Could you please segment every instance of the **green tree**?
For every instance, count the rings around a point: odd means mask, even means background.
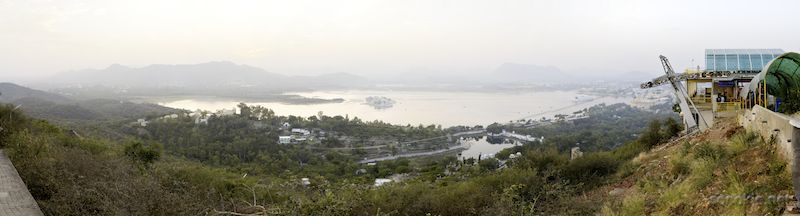
[[[787,91],[790,93],[788,93],[786,98],[781,98],[782,102],[782,103],[779,107],[779,112],[787,114],[793,114],[799,111],[800,111],[800,88],[793,88]]]
[[[646,131],[640,138],[640,142],[650,147],[654,146],[658,144],[662,141],[663,137],[661,131],[661,123],[657,119],[653,119],[650,123],[647,130]]]
[[[502,132],[503,128],[499,123],[494,123],[487,126],[486,129],[487,132],[497,134]]]
[[[498,168],[499,166],[499,162],[497,159],[493,158],[490,158],[486,159],[482,159],[479,163],[479,168],[480,166],[482,170],[494,170]]]
[[[138,141],[134,141],[125,146],[124,153],[128,158],[141,165],[148,167],[154,162],[158,160],[161,156],[162,148],[160,144],[154,144],[146,145]]]
[[[252,114],[252,110],[251,107],[250,107],[244,103],[240,103],[236,106],[240,109],[240,116],[247,118],[250,118]]]
[[[673,118],[668,118],[665,120],[666,130],[666,138],[670,138],[676,136],[683,130],[681,125],[677,123],[677,121]]]
[[[322,140],[322,145],[329,148],[343,147],[344,145],[344,143],[339,139],[335,137],[331,136],[329,136]]]
[[[23,123],[27,121],[27,117],[22,114],[18,109],[20,107],[16,107],[10,104],[5,105],[0,105],[0,147],[7,145],[6,139],[9,135],[18,130],[22,129]]]

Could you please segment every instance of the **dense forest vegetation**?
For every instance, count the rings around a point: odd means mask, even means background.
[[[586,117],[569,121],[557,120],[553,123],[539,126],[529,127],[512,124],[501,124],[495,123],[487,126],[487,130],[497,132],[504,130],[537,137],[544,136],[546,140],[536,145],[551,146],[555,147],[560,151],[566,151],[573,147],[580,147],[582,151],[605,151],[612,150],[640,136],[654,119],[662,120],[664,124],[672,130],[679,130],[680,125],[677,120],[677,114],[671,111],[671,106],[667,104],[660,105],[652,108],[652,111],[639,109],[622,103],[609,105],[599,104],[580,111]]]
[[[178,119],[151,124],[143,135],[130,136],[128,140],[116,141],[77,136],[67,130],[44,121],[30,118],[9,106],[3,106],[0,110],[1,121],[0,142],[45,213],[51,215],[93,215],[144,214],[149,215],[254,213],[317,215],[422,215],[428,213],[446,215],[551,214],[586,214],[598,211],[601,203],[580,198],[581,194],[617,177],[620,170],[625,170],[629,159],[676,134],[676,130],[655,121],[635,140],[624,144],[614,150],[593,152],[573,160],[553,145],[528,145],[513,150],[521,152],[521,157],[506,160],[503,167],[497,159],[465,160],[449,157],[412,160],[404,159],[381,162],[373,166],[355,163],[354,158],[333,152],[323,153],[313,152],[298,145],[275,145],[276,132],[267,127],[257,129],[250,122],[259,116],[222,117],[201,126]],[[352,133],[356,131],[393,136],[434,136],[444,132],[436,126],[394,126],[379,122],[361,122],[354,119],[330,117],[315,121],[311,118],[274,117],[275,123],[287,121],[300,125],[313,124],[335,133]],[[407,172],[407,180],[378,187],[371,186],[372,179]],[[301,184],[302,177],[310,178],[310,185]]]
[[[296,128],[306,128],[325,131],[326,135],[320,145],[327,147],[345,147],[341,137],[346,137],[360,142],[350,145],[357,146],[365,146],[370,139],[379,138],[401,141],[441,136],[446,132],[434,125],[424,126],[403,126],[393,125],[379,121],[362,121],[357,118],[319,115],[306,118],[294,116],[275,116],[271,110],[258,106],[249,106],[241,104],[242,111],[240,115],[218,116],[211,116],[207,124],[197,124],[192,117],[184,116],[176,118],[153,121],[145,128],[133,126],[126,127],[124,131],[137,138],[149,142],[160,143],[169,154],[208,165],[223,167],[245,173],[279,175],[285,177],[291,175],[315,175],[324,176],[329,180],[337,180],[352,176],[357,170],[362,169],[356,162],[363,157],[363,153],[357,150],[342,153],[341,152],[309,149],[305,143],[286,145],[278,144],[278,136],[288,132],[280,127],[286,122]]]

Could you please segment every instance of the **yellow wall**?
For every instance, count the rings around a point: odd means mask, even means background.
[[[697,80],[687,80],[687,94],[691,97],[696,94],[697,88]]]
[[[696,95],[697,89],[697,84],[700,83],[711,83],[711,80],[701,79],[690,79],[686,81],[687,93],[690,97],[697,96],[703,96],[701,95]]]

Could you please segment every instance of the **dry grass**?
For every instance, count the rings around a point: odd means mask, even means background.
[[[625,175],[621,175],[620,183],[602,189],[610,191],[616,188],[625,188],[625,193],[619,196],[606,198],[600,214],[605,215],[753,215],[778,214],[783,210],[783,203],[762,201],[747,201],[743,199],[730,199],[738,201],[719,202],[709,199],[717,195],[776,195],[791,194],[791,176],[786,170],[786,164],[774,151],[774,146],[767,144],[755,134],[747,132],[737,126],[730,119],[718,122],[715,128],[685,140],[674,141],[653,150],[639,155],[631,161]]]

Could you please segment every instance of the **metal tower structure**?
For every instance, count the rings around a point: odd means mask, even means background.
[[[687,125],[687,131],[689,132],[700,129],[693,113],[697,113],[698,116],[707,129],[708,125],[707,123],[696,107],[694,103],[688,95],[687,91],[680,81],[697,76],[698,77],[703,77],[707,76],[711,77],[728,76],[731,74],[724,74],[720,73],[708,74],[704,73],[698,74],[688,74],[684,73],[680,74],[675,73],[668,59],[664,55],[659,55],[665,74],[664,75],[654,79],[652,81],[641,84],[642,89],[650,88],[664,84],[670,83],[673,88],[675,95],[678,99],[680,108],[684,113],[683,117],[684,121]]]

